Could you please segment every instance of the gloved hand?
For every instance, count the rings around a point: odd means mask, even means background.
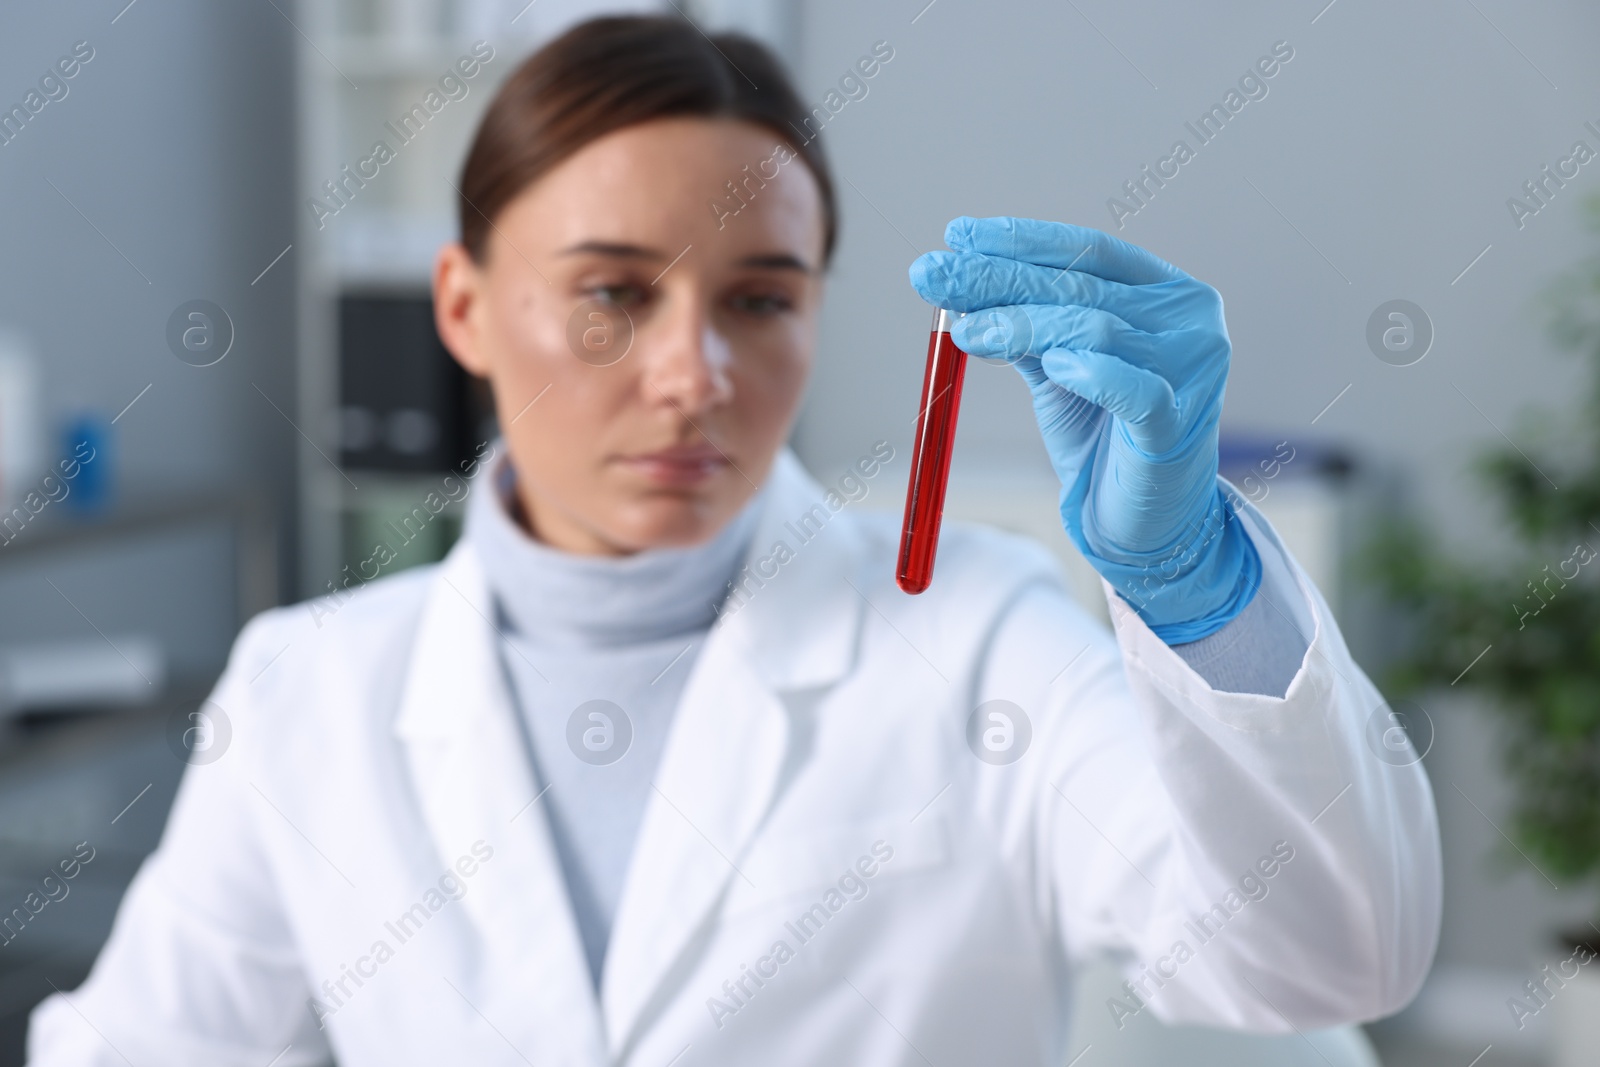
[[[1031,219],[962,217],[949,222],[944,239],[951,250],[923,254],[910,267],[911,284],[929,304],[969,313],[952,330],[956,346],[971,354],[1012,361],[1027,382],[1050,460],[1062,483],[1061,514],[1066,530],[1086,557],[1166,644],[1182,643],[1213,634],[1245,608],[1261,582],[1261,560],[1218,482],[1218,425],[1231,349],[1218,292],[1144,250],[1093,229]]]

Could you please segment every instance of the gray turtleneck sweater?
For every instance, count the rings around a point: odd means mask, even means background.
[[[501,658],[518,711],[540,794],[596,988],[634,844],[677,703],[700,648],[748,548],[767,493],[761,491],[710,542],[688,548],[652,549],[621,558],[578,555],[550,547],[529,536],[511,515],[511,468],[503,449],[486,479],[493,489],[475,494],[468,504],[464,534],[480,557],[494,594]],[[1282,697],[1308,646],[1257,596],[1241,615],[1208,639],[1173,647],[1214,689]]]
[[[596,987],[632,850],[675,709],[703,641],[750,543],[764,494],[757,494],[711,542],[689,548],[652,549],[621,558],[578,555],[551,547],[529,536],[510,515],[510,467],[502,456],[490,473],[493,492],[478,492],[469,503],[464,533],[482,560],[495,598],[501,657],[523,724],[538,785]]]

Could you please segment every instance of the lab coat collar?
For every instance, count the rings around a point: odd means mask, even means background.
[[[740,856],[778,796],[790,742],[792,693],[829,686],[852,668],[862,619],[862,536],[849,516],[828,509],[824,491],[786,447],[776,459],[747,559],[697,659],[678,706],[639,833],[608,949],[599,1005],[595,1000],[556,852],[529,766],[496,650],[491,594],[480,564],[468,545],[458,544],[438,570],[425,606],[396,723],[428,827],[444,862],[451,862],[480,837],[496,848],[496,857],[463,900],[478,929],[485,964],[474,973],[519,978],[508,986],[479,989],[474,1002],[522,1051],[545,1050],[552,1062],[620,1060],[654,1012],[669,1001],[675,967],[705,934],[714,906],[740,872]],[[505,1006],[497,1015],[484,1001]]]
[[[765,685],[777,691],[823,687],[840,678],[853,663],[863,603],[861,593],[862,536],[847,511],[832,512],[825,501],[829,492],[816,482],[787,447],[777,455],[767,486],[767,498],[747,555],[712,632],[736,643],[749,655],[752,667]]]
[[[543,813],[495,642],[492,596],[477,556],[459,543],[435,573],[418,625],[395,727],[423,820],[435,846],[434,864],[447,868],[481,839],[494,852],[469,881],[461,902],[475,930],[472,942],[450,950],[458,971],[444,976],[530,1062],[589,1065],[605,1062],[603,1026],[548,825]]]

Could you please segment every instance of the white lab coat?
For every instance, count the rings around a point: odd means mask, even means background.
[[[1382,699],[1351,658],[1322,598],[1253,507],[1243,511],[1281,610],[1314,638],[1285,699],[1215,692],[1114,596],[1112,636],[1070,600],[1053,560],[1036,544],[980,527],[948,526],[931,590],[909,598],[893,584],[898,523],[844,507],[805,545],[787,528],[825,495],[785,450],[754,546],[758,558],[783,539],[794,553],[712,631],[692,669],[648,803],[596,998],[498,657],[486,578],[470,547],[459,544],[442,564],[374,582],[327,618],[301,605],[265,613],[243,631],[214,694],[234,733],[221,760],[188,768],[161,845],[138,872],[87,984],[43,1003],[32,1017],[30,1064],[249,1065],[440,1063],[571,1065],[1063,1063],[1072,1050],[1064,1030],[1074,960],[1113,952],[1144,982],[1121,1003],[1168,1019],[1279,1032],[1391,1014],[1414,995],[1430,963],[1439,928],[1440,866],[1435,811],[1422,767],[1379,758],[1366,729]],[[1032,735],[1020,759],[1001,766],[979,760],[968,742],[968,717],[993,698],[1015,703]]]

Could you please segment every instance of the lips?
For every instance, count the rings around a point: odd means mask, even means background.
[[[721,452],[710,444],[675,446],[647,453],[640,453],[621,457],[622,464],[650,482],[668,486],[690,486],[706,481],[728,466],[729,462]]]

